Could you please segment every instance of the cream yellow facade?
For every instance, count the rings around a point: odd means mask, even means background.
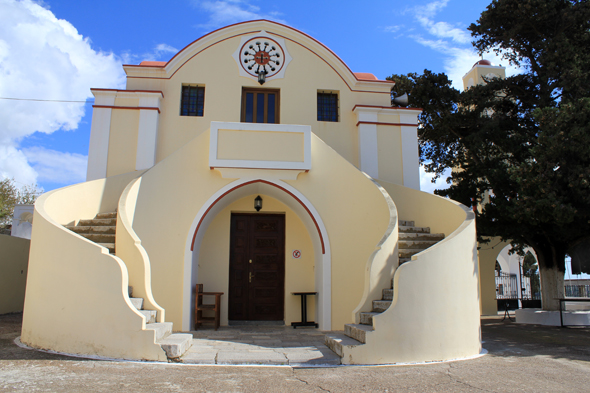
[[[72,353],[134,359],[165,359],[155,331],[146,328],[146,319],[131,303],[126,287],[132,285],[134,296],[144,298],[144,309],[154,311],[158,323],[172,322],[174,332],[194,330],[195,284],[203,283],[206,291],[222,292],[221,326],[241,322],[236,305],[243,287],[258,293],[256,287],[237,283],[238,239],[232,216],[284,218],[284,242],[268,260],[277,265],[279,301],[270,306],[261,305],[255,295],[248,295],[245,307],[263,310],[246,316],[249,322],[258,320],[250,315],[269,315],[269,321],[287,325],[300,320],[300,302],[293,292],[313,292],[307,314],[324,330],[349,331],[393,283],[393,299],[389,308],[373,319],[363,344],[339,346],[343,363],[364,364],[429,361],[469,357],[480,353],[478,271],[473,212],[458,204],[419,191],[417,132],[418,110],[391,106],[391,83],[363,73],[353,73],[334,53],[309,35],[271,21],[252,21],[219,29],[191,43],[169,61],[126,65],[127,86],[126,90],[95,89],[87,182],[45,194],[36,204],[22,340],[29,345]],[[115,254],[63,227],[101,213],[117,211]],[[412,221],[445,235],[445,239],[399,265],[400,220]],[[90,311],[72,294],[81,293],[98,306]],[[60,321],[43,331],[43,322],[51,314]],[[323,96],[332,103],[330,115],[324,117]],[[189,108],[187,95],[191,92],[202,95]],[[260,195],[263,209],[256,211],[253,200]],[[253,228],[244,233],[254,239]]]

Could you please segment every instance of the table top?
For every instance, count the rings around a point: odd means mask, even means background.
[[[315,295],[318,293],[316,292],[292,292],[292,295]]]

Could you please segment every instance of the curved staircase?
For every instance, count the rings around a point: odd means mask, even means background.
[[[344,357],[343,346],[354,346],[361,345],[366,343],[366,333],[374,330],[373,323],[373,317],[380,314],[389,308],[392,303],[394,294],[392,278],[390,288],[383,289],[381,299],[372,301],[372,310],[369,312],[360,312],[360,323],[356,324],[346,324],[344,334],[333,333],[325,336],[325,342],[327,346],[340,356]],[[410,261],[412,256],[423,251],[444,239],[444,234],[432,234],[429,227],[416,227],[414,221],[406,221],[400,220],[398,224],[399,236],[398,246],[399,256],[399,265]]]
[[[172,333],[173,322],[157,322],[157,311],[153,310],[146,310],[143,308],[144,298],[137,298],[132,296],[133,287],[128,286],[128,295],[131,302],[138,312],[144,316],[146,322],[145,329],[155,331],[156,343],[160,345],[165,352],[169,360],[175,360],[179,358],[189,349],[192,344],[193,335],[184,333]],[[116,248],[115,244],[116,234],[117,212],[107,212],[103,213],[99,213],[92,219],[80,219],[77,225],[66,225],[65,227],[70,230],[99,245],[108,249],[111,255],[115,255]]]

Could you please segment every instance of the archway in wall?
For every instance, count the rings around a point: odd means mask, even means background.
[[[308,312],[320,325],[320,329],[327,330],[331,329],[331,269],[330,250],[327,233],[319,214],[307,199],[295,189],[284,182],[256,179],[252,180],[239,180],[232,183],[211,197],[195,218],[187,239],[183,296],[183,330],[191,330],[194,316],[194,287],[196,283],[203,283],[206,291],[222,291],[222,326],[228,323],[229,250],[231,212],[254,213],[254,197],[261,195],[263,200],[262,214],[283,214],[286,218],[285,255],[285,299],[284,319],[287,324],[300,318],[300,301],[290,292],[307,291],[318,291],[318,296],[315,302],[318,308],[311,307]],[[293,250],[299,250],[301,256],[297,259],[292,257]]]

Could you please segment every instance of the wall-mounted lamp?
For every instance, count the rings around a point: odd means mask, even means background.
[[[265,83],[266,71],[264,67],[259,67],[257,74],[258,74],[258,82],[261,86],[262,85]]]
[[[262,199],[259,195],[255,198],[254,203],[254,207],[257,212],[259,212],[261,210],[262,206]]]

